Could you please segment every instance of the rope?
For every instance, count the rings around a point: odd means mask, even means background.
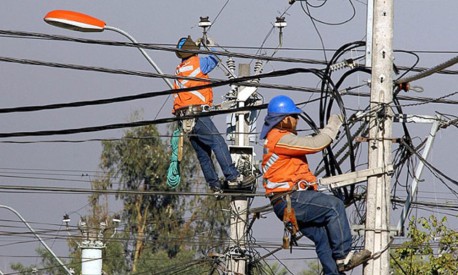
[[[176,129],[173,133],[171,141],[172,154],[171,155],[171,161],[168,169],[167,178],[167,185],[171,188],[176,188],[179,184],[181,179],[179,165],[178,154],[179,140],[181,133],[180,129]]]

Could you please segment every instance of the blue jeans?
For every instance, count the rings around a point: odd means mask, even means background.
[[[217,187],[221,188],[221,186],[218,175],[213,164],[211,157],[211,153],[213,152],[217,160],[226,179],[231,181],[236,179],[239,174],[233,163],[227,146],[223,137],[219,133],[210,117],[200,117],[196,119],[196,123],[190,135],[190,141],[195,151],[205,178],[210,187]]]
[[[337,259],[344,259],[351,249],[352,237],[343,202],[339,199],[333,196],[311,190],[297,191],[291,194],[291,204],[296,216],[300,230],[305,236],[314,242],[316,248],[316,252],[323,268],[324,274],[339,274],[336,262]],[[286,202],[275,204],[274,211],[278,218],[283,220],[283,213],[286,207]]]

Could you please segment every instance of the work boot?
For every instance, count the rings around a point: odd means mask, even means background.
[[[365,249],[357,252],[351,251],[344,259],[340,259],[336,261],[338,268],[339,272],[342,272],[350,270],[362,264],[370,259],[372,253],[368,250]]]
[[[234,180],[228,180],[227,182],[229,190],[230,189],[241,189],[250,188],[256,183],[256,179],[255,176],[251,175],[246,176],[242,175],[240,175]]]

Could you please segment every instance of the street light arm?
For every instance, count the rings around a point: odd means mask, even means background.
[[[131,41],[134,43],[138,43],[131,35],[124,31],[118,28],[110,26],[105,26],[104,29],[114,31],[126,37]],[[142,54],[152,66],[153,66],[157,73],[163,75],[163,73],[157,65],[147,53],[140,47],[138,47],[139,50]],[[169,80],[163,77],[162,79],[163,79],[170,88],[171,89],[173,89],[173,85],[171,84]]]
[[[0,208],[3,208],[9,210],[18,216],[21,220],[35,236],[48,251],[58,262],[61,266],[61,267],[65,269],[66,272],[70,275],[74,274],[63,264],[63,263],[47,245],[35,231],[20,214],[19,212],[8,206],[2,205],[0,205]]]

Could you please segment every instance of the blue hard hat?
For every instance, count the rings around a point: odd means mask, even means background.
[[[270,100],[270,101],[268,105],[268,114],[273,114],[271,113],[280,114],[286,114],[284,115],[293,114],[298,114],[302,113],[302,110],[296,107],[295,103],[293,101],[290,97],[283,95],[279,95],[274,97]]]

